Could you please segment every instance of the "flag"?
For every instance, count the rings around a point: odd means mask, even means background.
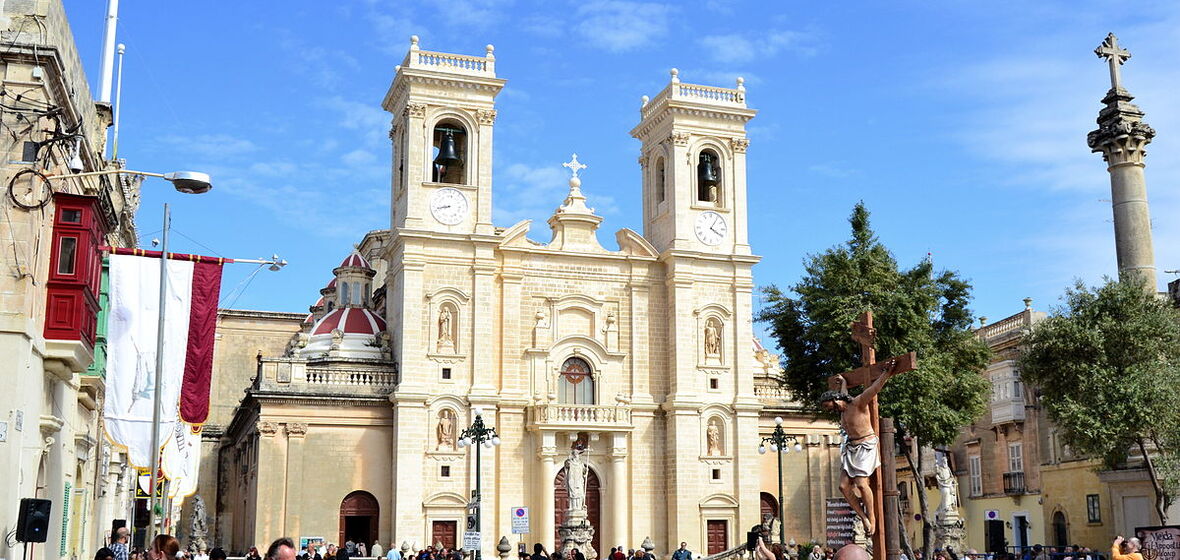
[[[167,265],[167,297],[163,334],[163,368],[160,373],[161,401],[159,439],[151,443],[159,308],[160,253],[140,250],[115,249],[110,258],[110,308],[108,316],[108,341],[107,388],[104,412],[108,434],[113,442],[127,448],[130,462],[137,467],[153,466],[152,456],[174,435],[178,420],[199,425],[207,418],[217,304],[220,288],[221,264],[229,260],[171,253]]]
[[[196,492],[200,464],[201,426],[195,426],[183,421],[175,421],[173,431],[163,447],[161,458],[161,469],[169,481],[168,498],[182,501]]]

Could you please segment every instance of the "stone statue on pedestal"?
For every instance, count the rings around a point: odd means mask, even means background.
[[[936,545],[943,548],[950,547],[957,551],[962,550],[965,539],[965,528],[958,509],[959,505],[957,481],[949,467],[947,453],[939,451],[937,456],[935,468],[935,480],[938,486],[941,497],[940,503],[935,515]]]
[[[585,456],[585,450],[575,445],[570,451],[570,455],[565,461],[565,487],[569,500],[565,520],[557,527],[561,543],[559,549],[561,557],[566,557],[569,552],[575,548],[581,551],[588,560],[596,560],[599,556],[592,543],[595,528],[589,524],[586,502],[586,491],[589,468]]]

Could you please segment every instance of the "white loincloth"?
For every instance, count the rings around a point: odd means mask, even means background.
[[[878,445],[879,441],[877,435],[872,435],[851,444],[847,436],[841,446],[841,454],[842,468],[850,478],[870,476],[880,465],[880,457],[878,451]]]

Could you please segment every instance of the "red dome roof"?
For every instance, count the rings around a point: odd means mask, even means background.
[[[345,259],[341,263],[337,268],[351,267],[372,270],[370,264],[358,252],[354,252]]]
[[[309,324],[312,323],[314,319],[313,315],[309,313],[305,318],[303,322],[301,323],[305,324]]]
[[[331,281],[325,286],[325,289],[328,289],[335,288],[337,281],[337,280],[334,276]]]
[[[384,320],[369,310],[362,308],[347,307],[336,309],[325,315],[313,329],[312,335],[329,334],[336,329],[340,329],[346,334],[376,335],[385,330],[387,325]]]

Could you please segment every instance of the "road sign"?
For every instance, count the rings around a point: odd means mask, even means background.
[[[514,534],[529,534],[529,511],[527,507],[515,507],[511,509],[511,522],[512,528],[511,532]]]
[[[470,551],[479,550],[481,547],[481,533],[476,531],[466,531],[463,536],[463,549]]]

